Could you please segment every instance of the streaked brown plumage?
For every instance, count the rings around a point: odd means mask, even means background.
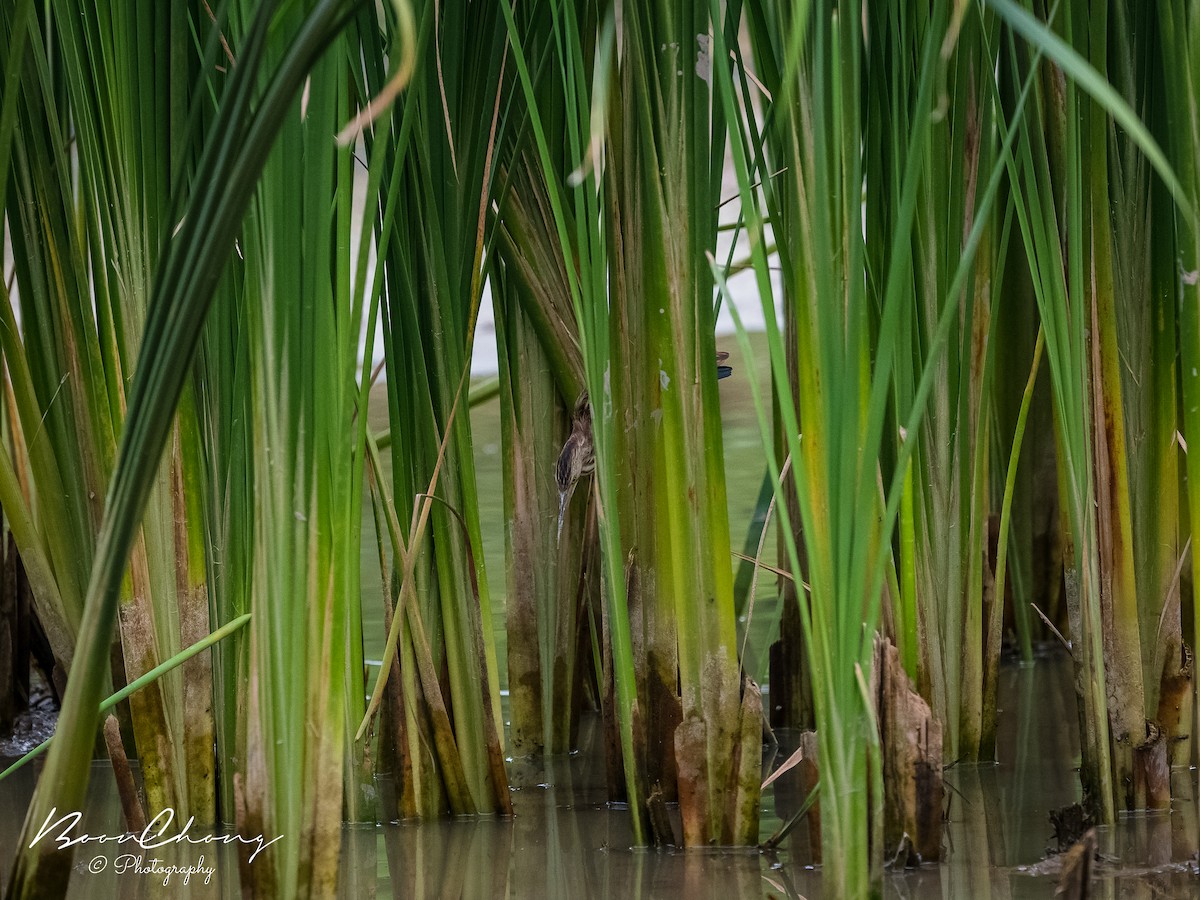
[[[587,393],[583,392],[578,400],[572,415],[572,430],[561,450],[556,469],[556,480],[560,493],[568,494],[579,478],[594,471],[595,461],[591,422],[591,408]]]
[[[594,471],[595,459],[591,423],[591,409],[588,395],[584,391],[577,401],[572,416],[572,429],[560,453],[556,467],[556,480],[560,495],[557,536],[560,540],[567,503],[579,478]]]
[[[572,429],[560,453],[556,467],[556,480],[560,493],[560,507],[558,523],[558,532],[560,537],[565,509],[575,485],[582,476],[591,474],[595,468],[594,444],[592,434],[592,412],[588,396],[585,391],[577,401],[572,416]],[[724,365],[729,356],[728,352],[720,351],[716,353],[717,377],[721,379],[732,374],[732,367]]]

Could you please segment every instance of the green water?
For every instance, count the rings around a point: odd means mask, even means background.
[[[559,759],[509,761],[515,814],[511,819],[473,818],[344,829],[342,836],[341,897],[412,900],[512,900],[550,898],[684,898],[688,899],[821,898],[820,871],[807,865],[807,827],[801,824],[774,854],[751,850],[668,852],[631,849],[626,811],[605,806],[603,759],[595,719],[585,719],[580,752]],[[1026,667],[1007,665],[1001,671],[999,763],[951,767],[948,771],[943,863],[886,873],[885,897],[946,900],[1052,898],[1057,884],[1058,860],[1042,860],[1051,839],[1048,810],[1078,800],[1076,720],[1069,659],[1055,652]],[[1175,800],[1171,812],[1123,817],[1117,825],[1099,829],[1101,857],[1093,897],[1194,898],[1198,894],[1196,772],[1179,769],[1175,774]],[[105,844],[81,847],[75,855],[70,898],[137,897],[235,898],[240,896],[235,851],[227,846],[170,846],[141,854],[143,867],[154,857],[166,865],[212,867],[209,884],[200,875],[185,888],[178,876],[164,889],[159,875],[117,870],[129,850]],[[0,866],[8,866],[15,852],[23,812],[32,794],[34,771],[30,766],[0,786]],[[75,833],[120,834],[120,810],[108,764],[95,763],[83,824]],[[799,802],[799,789],[785,774],[763,797],[763,834],[768,836]],[[793,735],[783,733],[780,748],[766,751],[768,768],[786,757]],[[377,781],[382,797],[393,788],[385,777]]]

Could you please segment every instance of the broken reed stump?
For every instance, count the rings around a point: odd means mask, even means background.
[[[676,847],[681,844],[668,809],[661,786],[656,784],[647,796],[646,804],[652,844],[657,847]]]
[[[705,754],[709,729],[708,725],[696,711],[690,711],[674,731],[674,747],[677,764],[677,793],[682,824],[684,846],[695,847],[720,843],[718,836],[711,833],[706,808],[710,775]]]
[[[1058,885],[1055,892],[1055,897],[1061,897],[1067,900],[1088,900],[1092,893],[1091,888],[1094,861],[1097,848],[1097,840],[1094,828],[1085,832],[1065,855]]]
[[[805,731],[800,734],[798,751],[802,757],[795,770],[799,781],[801,802],[817,791],[819,780],[819,756],[817,735],[815,731]],[[811,864],[819,866],[822,862],[821,825],[821,811],[819,793],[806,814],[807,818]]]
[[[940,859],[942,828],[943,782],[941,729],[929,706],[916,690],[904,669],[895,646],[885,638],[877,637],[872,678],[873,694],[879,726],[884,792],[884,855],[889,857],[907,838],[920,861],[928,862]]]
[[[742,698],[738,727],[738,737],[731,774],[732,783],[727,793],[728,805],[725,820],[732,825],[731,843],[752,845],[757,841],[761,798],[762,766],[762,738],[764,722],[761,689],[750,677],[742,675]]]
[[[714,773],[709,766],[707,747],[713,727],[694,711],[689,711],[675,729],[674,738],[680,819],[682,824],[683,847],[698,847],[707,845],[742,846],[757,844],[762,775],[762,711],[761,692],[753,679],[742,676],[742,692],[734,734],[736,743],[724,786],[711,783]],[[713,792],[725,798],[721,822],[714,822],[707,805]],[[655,812],[651,806],[652,840],[660,845],[669,835],[660,835]],[[661,785],[656,783],[650,799],[661,792]]]
[[[1160,680],[1160,696],[1155,720],[1159,723],[1165,733],[1168,761],[1173,765],[1186,766],[1190,759],[1190,742],[1192,726],[1192,702],[1193,653],[1186,642],[1180,642],[1178,648],[1167,654]]]
[[[1146,739],[1134,747],[1133,772],[1135,809],[1170,809],[1171,795],[1169,750],[1165,732],[1156,722],[1146,722]]]
[[[941,730],[929,707],[916,691],[903,668],[896,647],[881,637],[877,639],[872,677],[872,691],[880,732],[884,793],[884,855],[903,863],[938,861],[941,851],[943,795]],[[804,730],[799,737],[799,748],[793,756],[798,759],[788,776],[798,782],[800,798],[808,798],[817,787],[820,778],[817,732]],[[822,863],[820,793],[807,811],[811,863],[817,866]]]

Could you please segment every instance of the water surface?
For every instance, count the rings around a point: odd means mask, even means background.
[[[753,850],[663,851],[632,849],[626,810],[606,806],[603,761],[595,719],[585,720],[580,752],[561,758],[510,760],[515,815],[511,819],[477,818],[344,829],[341,897],[445,900],[501,900],[517,898],[683,898],[690,900],[749,898],[821,898],[819,870],[807,865],[808,834],[802,823],[773,854]],[[887,873],[884,896],[917,900],[928,898],[1052,898],[1057,884],[1057,863],[1045,857],[1052,840],[1048,810],[1079,800],[1077,721],[1067,658],[1051,653],[1030,666],[1006,665],[1001,671],[999,763],[952,766],[948,769],[943,863]],[[1116,826],[1099,829],[1101,854],[1098,898],[1188,898],[1200,895],[1195,858],[1198,834],[1195,771],[1176,770],[1176,801],[1171,812],[1124,817]],[[161,896],[229,899],[240,896],[235,855],[230,847],[167,847],[155,852],[141,851],[143,869],[160,858],[159,872],[114,871],[130,864],[128,848],[90,845],[76,853],[70,896],[76,898]],[[32,793],[34,766],[0,784],[0,859],[6,870],[15,851],[22,815]],[[95,763],[82,829],[94,834],[120,834],[120,812],[108,764]],[[769,836],[800,800],[786,774],[764,795],[762,837]],[[161,866],[197,866],[199,857],[212,874],[173,875],[164,889]],[[778,751],[767,751],[768,767],[785,757],[796,736],[783,731]],[[379,788],[384,795],[392,786],[381,776]]]

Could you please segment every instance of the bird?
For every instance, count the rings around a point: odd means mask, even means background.
[[[585,390],[577,400],[572,413],[571,431],[562,448],[556,464],[556,480],[560,496],[560,504],[558,520],[558,537],[560,540],[565,510],[576,484],[581,477],[592,474],[595,469],[595,455],[592,431],[592,411],[588,395]],[[719,350],[716,354],[717,376],[718,380],[732,375],[732,367],[725,364],[729,357],[729,352]]]
[[[595,458],[591,422],[591,408],[588,395],[585,390],[578,398],[573,411],[571,431],[561,450],[556,466],[556,480],[560,496],[560,505],[558,519],[558,539],[560,539],[565,510],[578,478],[595,472]]]

